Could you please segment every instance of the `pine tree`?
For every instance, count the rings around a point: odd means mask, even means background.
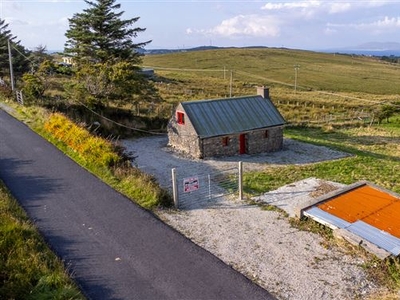
[[[135,44],[132,39],[137,37],[138,33],[143,32],[145,29],[137,27],[132,28],[133,24],[139,20],[139,17],[126,20],[122,20],[123,11],[116,12],[121,8],[121,4],[115,4],[115,0],[96,0],[92,1],[84,0],[90,6],[81,13],[77,13],[69,20],[70,24],[70,28],[66,33],[67,41],[65,45],[65,53],[69,54],[74,56],[74,60],[78,65],[82,63],[100,63],[126,61],[137,64],[141,62],[139,53],[137,50],[147,45],[150,41]]]
[[[30,53],[24,47],[20,45],[20,41],[16,41],[17,37],[12,35],[11,31],[8,27],[8,25],[5,21],[0,19],[0,77],[7,76],[10,74],[9,65],[9,58],[8,43],[10,40],[11,50],[12,50],[13,64],[14,75],[20,76],[29,69],[29,63],[27,57]]]
[[[145,96],[154,101],[154,87],[140,72],[141,55],[138,50],[151,42],[134,43],[133,40],[138,34],[146,29],[132,26],[138,21],[139,17],[126,20],[121,19],[124,12],[119,10],[121,5],[115,3],[115,0],[95,0],[91,1],[85,0],[89,7],[81,13],[77,13],[69,20],[70,26],[66,33],[67,40],[64,52],[72,56],[76,69],[76,82],[70,95],[80,100],[85,99],[87,103],[95,104],[124,103],[134,101],[137,96]]]

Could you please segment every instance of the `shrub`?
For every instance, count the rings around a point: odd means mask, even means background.
[[[53,113],[44,125],[45,130],[52,134],[56,139],[62,142],[79,155],[84,160],[90,164],[94,164],[100,166],[110,167],[119,163],[121,159],[115,151],[114,145],[110,142],[104,139],[92,135],[83,127],[77,125],[60,113]]]

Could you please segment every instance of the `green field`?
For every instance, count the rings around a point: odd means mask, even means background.
[[[359,118],[362,113],[369,113],[370,120],[373,112],[383,103],[391,103],[400,101],[400,85],[395,83],[400,74],[400,65],[386,63],[376,58],[338,54],[330,54],[296,50],[262,48],[258,49],[224,49],[175,53],[160,55],[146,55],[143,62],[146,67],[153,68],[158,77],[156,84],[160,91],[161,96],[168,102],[175,103],[181,101],[222,98],[232,96],[255,95],[255,86],[270,86],[270,94],[273,101],[287,120],[291,122],[318,121],[325,120],[328,115],[339,116],[343,119],[352,119]]]

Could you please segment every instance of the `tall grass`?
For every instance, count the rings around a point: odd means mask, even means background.
[[[100,166],[109,167],[116,165],[121,161],[121,157],[116,152],[115,146],[110,142],[102,138],[92,135],[84,128],[76,125],[63,115],[59,113],[53,113],[44,124],[44,129],[48,132],[53,135],[53,137],[62,142],[72,150],[77,153],[80,157],[88,163]]]
[[[377,59],[369,57],[334,54],[298,50],[262,48],[258,49],[224,49],[156,55],[148,55],[144,57],[144,64],[155,69],[159,73],[169,79],[182,80],[201,80],[201,78],[215,79],[214,85],[210,87],[202,87],[210,89],[224,86],[230,82],[230,71],[233,71],[233,79],[247,84],[263,84],[278,87],[294,87],[295,65],[300,66],[298,70],[297,86],[299,90],[318,90],[347,93],[363,93],[375,95],[392,95],[400,93],[400,87],[392,84],[393,78],[397,78],[400,71],[400,66],[388,64]],[[177,70],[170,70],[166,68],[174,68]]]
[[[0,299],[84,299],[83,296],[64,270],[62,262],[53,254],[26,215],[9,193],[0,180]]]
[[[49,116],[43,127],[43,133],[51,140],[58,144],[65,152],[90,171],[99,177],[104,181],[130,198],[140,205],[147,209],[152,209],[158,206],[168,206],[173,203],[168,193],[159,186],[153,177],[142,172],[138,169],[133,167],[128,160],[124,160],[121,150],[118,146],[100,137],[91,135],[86,129],[77,125],[65,116],[58,113],[54,113]]]
[[[159,55],[148,55],[144,57],[144,64],[155,69],[158,79],[156,83],[162,97],[167,101],[173,103],[192,100],[221,98],[233,96],[255,95],[255,86],[265,85],[270,87],[270,94],[273,101],[287,121],[298,123],[311,120],[320,120],[331,114],[349,114],[349,119],[357,112],[363,111],[372,112],[378,108],[380,103],[397,102],[400,91],[400,85],[393,84],[394,78],[398,78],[400,70],[400,65],[392,65],[370,57],[321,53],[297,50],[277,49],[224,49],[178,53]],[[294,89],[295,73],[294,65],[299,65],[296,89]]]

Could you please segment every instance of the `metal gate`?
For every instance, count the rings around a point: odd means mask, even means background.
[[[208,203],[217,203],[216,199],[225,196],[238,193],[240,198],[242,197],[241,180],[242,166],[239,162],[239,167],[226,169],[226,170],[212,172],[208,174],[196,174],[192,176],[180,176],[175,169],[172,169],[172,174],[173,192],[175,207],[180,208],[190,208],[201,207]]]

